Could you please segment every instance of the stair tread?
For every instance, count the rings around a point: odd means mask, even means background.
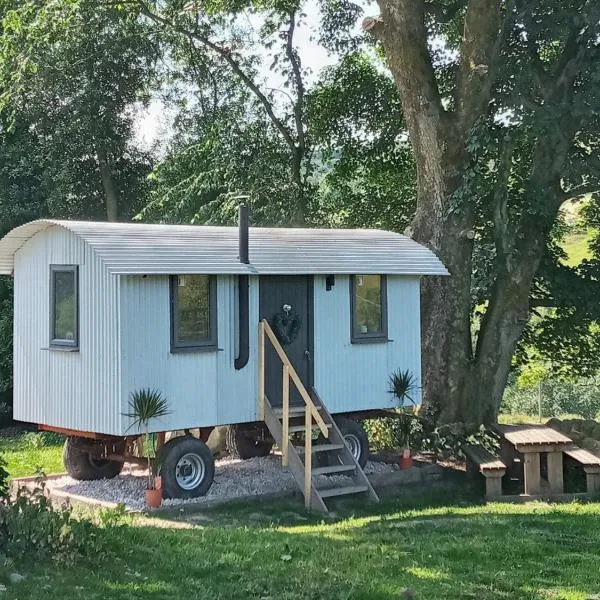
[[[289,415],[304,415],[306,406],[304,405],[298,405],[296,406],[289,406]],[[273,408],[275,414],[280,417],[283,415],[283,408]],[[316,409],[320,412],[323,408],[317,405]]]
[[[318,494],[323,498],[336,496],[353,494],[360,493],[368,491],[368,486],[364,485],[357,485],[355,486],[333,487],[332,488],[320,489],[317,490]]]
[[[344,444],[318,444],[312,446],[312,452],[336,451],[344,448]],[[294,447],[298,453],[304,453],[305,450],[304,445],[299,445]]]
[[[295,425],[289,427],[289,433],[305,432],[305,425]],[[328,429],[332,428],[332,424],[326,422],[326,426]],[[313,430],[314,429],[318,428],[318,426],[315,422],[312,426]]]
[[[352,465],[333,465],[315,468],[311,471],[313,475],[322,475],[327,474],[342,473],[356,470],[356,465]]]

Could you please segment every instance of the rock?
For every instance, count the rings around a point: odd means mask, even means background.
[[[593,433],[596,423],[594,420],[586,420],[581,422],[580,426],[580,430],[587,436],[585,437],[591,437]]]
[[[589,437],[592,437],[597,440],[600,440],[600,423],[597,423],[594,428],[591,436]]]
[[[564,425],[562,421],[560,419],[556,418],[550,418],[546,423],[547,426],[552,428],[560,432],[565,432]]]
[[[587,449],[596,454],[600,453],[600,441],[598,441],[592,438],[585,438],[582,442],[582,446]]]
[[[10,583],[15,584],[21,583],[24,579],[25,581],[25,576],[15,572],[16,573],[10,573],[9,575],[9,579]]]

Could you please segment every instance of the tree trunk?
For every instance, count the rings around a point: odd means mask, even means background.
[[[470,165],[467,140],[473,126],[486,112],[503,36],[516,14],[499,0],[467,0],[452,108],[445,108],[442,103],[428,46],[426,6],[424,0],[378,0],[381,17],[364,19],[363,27],[382,42],[389,67],[398,88],[417,167],[417,209],[409,235],[435,252],[448,268],[451,277],[425,277],[422,282],[422,377],[424,409],[438,422],[489,422],[496,418],[516,346],[528,318],[529,296],[535,275],[545,251],[547,237],[559,207],[560,174],[576,128],[546,118],[549,128],[538,140],[530,179],[531,195],[542,203],[536,210],[525,209],[507,252],[500,252],[493,291],[479,334],[475,353],[471,336],[472,301],[471,296],[475,198],[470,197],[462,178]],[[556,79],[556,94],[550,84],[542,91],[546,100],[544,110],[553,102],[568,102],[564,79],[567,72],[571,85],[578,70],[566,59],[566,66]],[[569,105],[562,104],[547,114],[569,114]],[[508,152],[507,168],[510,173],[511,158]]]
[[[108,222],[117,222],[119,218],[118,210],[119,206],[119,195],[110,165],[103,151],[98,150],[97,152],[99,169],[103,186],[105,198],[107,217]]]

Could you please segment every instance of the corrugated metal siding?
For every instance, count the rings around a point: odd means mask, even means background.
[[[392,341],[386,343],[350,344],[350,304],[349,277],[338,276],[331,291],[325,291],[325,277],[315,276],[314,293],[315,322],[314,333],[315,387],[331,413],[378,408],[389,408],[393,406],[391,395],[387,392],[389,375],[399,368],[408,369],[421,381],[421,361],[419,279],[414,277],[388,276],[388,336]]]
[[[68,230],[53,228],[41,232],[26,242],[16,255],[14,345],[14,404],[15,418],[19,420],[81,430],[112,434],[121,432],[121,421],[118,382],[117,276],[108,274],[92,249],[82,240]],[[77,353],[49,350],[49,264],[79,264],[80,320],[80,349]]]
[[[212,273],[217,274],[331,274],[376,273],[426,275],[447,275],[446,269],[432,252],[409,238],[396,233],[374,230],[263,228],[251,228],[249,235],[250,265],[241,264],[238,259],[238,228],[217,227],[54,221],[45,220],[28,224],[11,232],[0,241],[0,273],[10,273],[12,268],[12,254],[24,239],[51,224],[67,228],[78,235],[94,248],[110,272],[124,274]]]
[[[169,400],[170,414],[154,423],[153,430],[171,430],[255,420],[257,411],[256,390],[256,331],[251,331],[250,361],[242,371],[235,371],[233,363],[236,355],[236,278],[231,276],[218,276],[217,289],[218,351],[170,353],[170,325],[169,276],[122,276],[120,296],[121,316],[121,334],[122,412],[126,412],[130,392],[143,388],[158,388]],[[256,278],[251,278],[251,323],[256,323],[258,318],[258,298]]]

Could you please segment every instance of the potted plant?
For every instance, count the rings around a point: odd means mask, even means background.
[[[407,403],[412,405],[413,410],[417,408],[417,403],[414,398],[414,392],[418,389],[414,375],[408,370],[403,371],[399,369],[390,376],[389,382],[390,386],[389,393],[391,393],[402,409],[406,409]],[[410,451],[410,437],[412,429],[412,422],[413,416],[407,412],[403,412],[399,417],[399,441],[403,449],[400,461],[400,468],[409,470],[412,466],[412,459]]]
[[[145,443],[145,450],[148,463],[148,477],[147,488],[145,492],[147,507],[154,508],[160,507],[162,500],[161,478],[155,474],[153,467],[153,463],[150,453],[150,440],[149,425],[151,420],[165,416],[169,413],[167,400],[163,396],[158,390],[142,389],[132,393],[130,397],[129,404],[131,411],[124,416],[134,419],[130,427],[137,427],[140,432],[143,428]]]

